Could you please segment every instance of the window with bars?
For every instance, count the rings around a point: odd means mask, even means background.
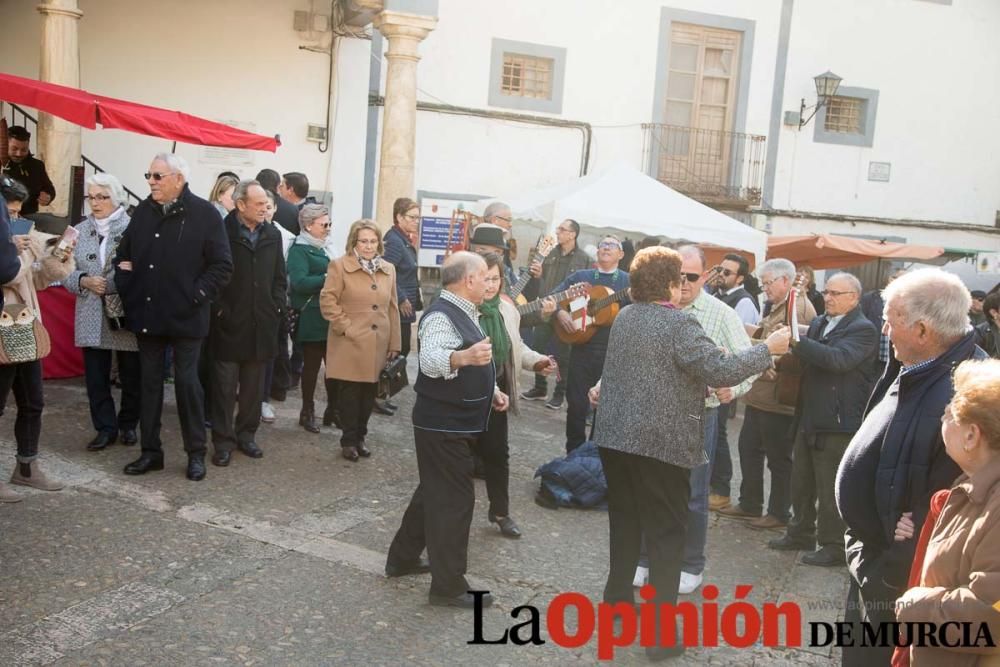
[[[833,132],[849,134],[862,134],[866,103],[864,99],[840,96],[830,97],[826,110],[824,122],[824,129],[829,132]]]
[[[513,53],[504,53],[503,68],[501,79],[501,92],[506,95],[525,97],[548,100],[552,98],[552,85],[554,65],[554,60],[550,58],[545,58]]]

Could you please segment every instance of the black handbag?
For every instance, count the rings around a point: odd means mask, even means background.
[[[299,322],[301,315],[304,310],[312,300],[315,295],[311,295],[306,301],[301,308],[288,308],[286,313],[287,327],[288,332],[292,340],[296,340],[299,326]]]
[[[406,358],[398,355],[396,358],[388,362],[379,374],[378,387],[378,398],[382,399],[386,399],[395,395],[409,385],[406,366]]]

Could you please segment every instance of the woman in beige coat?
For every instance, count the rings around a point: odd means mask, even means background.
[[[64,487],[62,483],[46,475],[39,467],[37,457],[44,403],[41,359],[0,366],[0,405],[6,404],[8,395],[12,390],[17,406],[17,414],[14,424],[14,429],[17,451],[15,468],[11,478],[11,483],[48,491],[57,491]],[[12,237],[20,252],[21,269],[14,280],[2,286],[5,310],[9,312],[16,303],[26,307],[25,314],[29,313],[42,321],[36,290],[45,289],[51,283],[63,280],[74,270],[73,247],[69,247],[57,256],[52,254],[59,237],[32,231],[27,235]],[[22,497],[0,481],[0,502],[18,502]]]
[[[383,248],[379,229],[372,220],[359,220],[352,225],[348,237],[345,256],[331,262],[320,297],[320,307],[323,317],[329,321],[326,367],[327,377],[338,380],[338,406],[342,429],[341,447],[343,457],[351,461],[372,455],[365,443],[368,422],[375,400],[379,374],[387,362],[398,355],[401,347],[400,323],[397,300],[394,267],[381,259]]]
[[[510,397],[510,412],[518,414],[519,378],[522,369],[548,375],[556,369],[556,361],[525,346],[520,336],[520,315],[515,306],[503,297],[502,273],[503,261],[500,255],[491,253],[483,256],[487,263],[487,287],[484,301],[480,308],[480,325],[491,341],[498,388]],[[520,538],[522,533],[509,514],[509,453],[507,413],[494,411],[490,416],[487,429],[479,435],[475,447],[476,453],[483,460],[489,505],[488,521],[498,525],[502,535],[514,539]],[[545,309],[549,314],[555,310],[555,302],[549,302]]]

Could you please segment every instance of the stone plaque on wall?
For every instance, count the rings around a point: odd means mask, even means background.
[[[869,163],[868,178],[869,181],[882,182],[889,182],[890,180],[891,163],[887,162],[877,162],[873,161]]]

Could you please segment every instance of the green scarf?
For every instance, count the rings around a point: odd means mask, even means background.
[[[500,305],[500,297],[499,292],[494,298],[484,301],[479,308],[480,312],[479,322],[486,335],[490,337],[494,362],[499,366],[506,362],[510,354],[511,343],[499,309]]]

